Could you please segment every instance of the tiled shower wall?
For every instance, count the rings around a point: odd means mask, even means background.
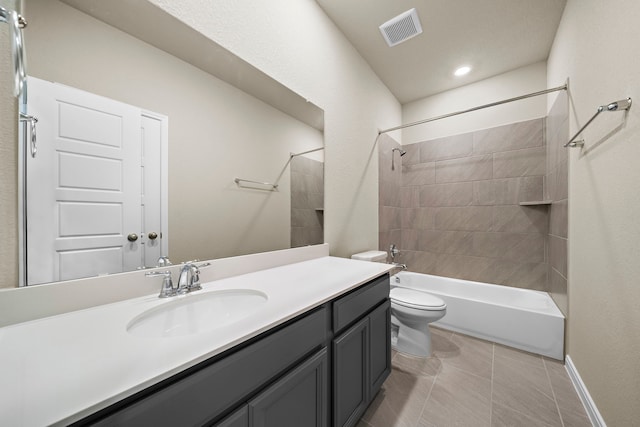
[[[545,179],[545,198],[552,201],[549,212],[549,234],[547,242],[547,250],[549,262],[548,269],[548,290],[556,303],[563,313],[567,316],[567,268],[568,220],[568,148],[562,147],[569,139],[568,102],[568,95],[563,90],[558,96],[548,115],[546,122],[547,160],[547,173]]]
[[[398,152],[393,152],[392,150],[401,148],[400,144],[384,133],[378,140],[379,164],[379,249],[388,252],[390,245],[394,244],[400,248],[401,246],[401,211],[402,160]]]
[[[519,202],[543,200],[547,158],[545,139],[545,119],[542,118],[484,130],[402,146],[407,152],[401,161],[398,152],[394,153],[395,170],[391,170],[393,147],[401,147],[387,135],[379,138],[380,168],[380,250],[388,250],[389,244],[394,243],[401,249],[400,261],[408,265],[410,271],[539,290],[547,290],[548,265],[547,261],[548,205],[520,206]]]
[[[291,176],[291,248],[323,243],[324,239],[323,227],[324,207],[324,163],[302,156],[292,157],[290,166]]]

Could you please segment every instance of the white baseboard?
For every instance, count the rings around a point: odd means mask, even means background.
[[[594,427],[606,427],[606,424],[596,406],[578,372],[569,355],[567,355],[565,359],[565,368],[577,392],[591,422]]]

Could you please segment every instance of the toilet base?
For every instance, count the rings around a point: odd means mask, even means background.
[[[418,357],[431,357],[431,336],[428,324],[425,324],[423,328],[415,329],[409,327],[405,325],[399,325],[395,346],[392,339],[392,346],[396,351]]]

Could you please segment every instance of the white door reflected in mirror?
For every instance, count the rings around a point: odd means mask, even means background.
[[[163,239],[162,224],[167,224],[166,211],[161,208],[162,182],[162,144],[166,139],[166,117],[143,111],[136,107],[66,86],[29,77],[27,108],[29,113],[38,117],[38,153],[36,157],[27,156],[26,173],[26,285],[129,271],[146,266],[154,266],[159,256],[167,254],[167,241]],[[159,238],[149,239],[145,229],[160,231]]]

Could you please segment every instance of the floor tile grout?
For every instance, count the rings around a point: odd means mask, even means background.
[[[429,391],[425,400],[423,404],[419,415],[415,422],[416,427],[422,417],[423,414],[428,402],[435,387],[436,381],[439,375],[440,374],[436,374],[433,380]]]
[[[546,361],[542,357],[543,364],[551,390],[553,396],[554,402],[556,406],[562,427],[564,427],[564,422],[563,418],[562,413],[560,410],[557,398],[555,392],[546,363]]]
[[[491,426],[493,421],[492,419],[493,415],[493,393],[494,373],[495,351],[495,344],[492,344],[492,356],[491,377],[490,398],[490,409],[489,426]]]

